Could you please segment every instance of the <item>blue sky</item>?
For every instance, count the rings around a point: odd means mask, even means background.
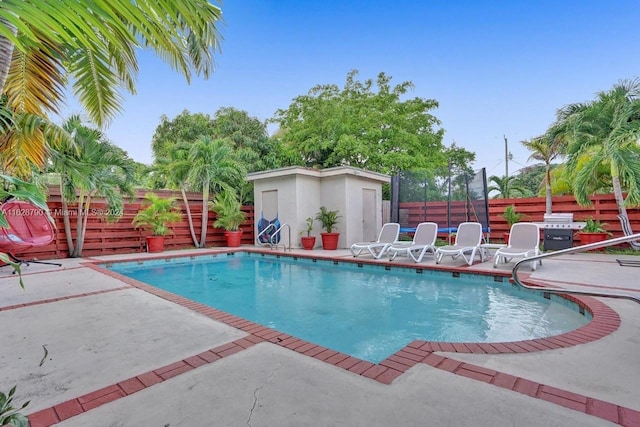
[[[381,71],[392,77],[392,84],[410,80],[416,87],[408,96],[438,100],[440,107],[432,112],[443,124],[445,145],[456,144],[476,153],[474,168],[486,167],[488,175],[505,175],[504,135],[514,159],[509,164],[510,173],[526,165],[529,154],[519,142],[541,134],[553,121],[557,109],[567,104],[591,100],[596,92],[610,89],[618,80],[640,77],[640,57],[636,49],[640,36],[640,4],[636,1],[428,1],[360,1],[226,0],[221,6],[224,17],[222,51],[216,57],[217,69],[209,80],[194,79],[189,86],[183,77],[149,52],[141,52],[136,96],[126,95],[123,111],[106,130],[108,138],[126,150],[133,159],[146,163],[152,162],[150,145],[152,136],[163,114],[172,119],[183,110],[213,114],[221,107],[236,107],[263,121],[272,117],[277,109],[288,107],[294,97],[305,94],[315,85],[333,83],[342,87],[348,71],[357,69],[361,80],[375,77]],[[70,100],[68,112],[79,112],[77,104]]]

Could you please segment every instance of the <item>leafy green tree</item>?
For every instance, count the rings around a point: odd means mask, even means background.
[[[344,88],[340,89],[335,85],[318,85],[312,88],[308,94],[296,97],[287,109],[279,109],[272,121],[279,124],[282,134],[281,141],[299,154],[297,164],[305,166],[331,167],[347,165],[390,174],[403,169],[428,168],[446,165],[447,161],[443,154],[442,136],[444,131],[436,128],[441,122],[429,112],[438,106],[437,101],[418,98],[400,100],[414,85],[409,81],[391,87],[391,78],[383,73],[378,74],[377,80],[358,81],[356,70],[348,72]]]
[[[263,171],[280,167],[275,146],[276,142],[268,138],[266,123],[260,121],[254,117],[250,117],[248,113],[231,107],[223,107],[216,112],[213,122],[214,136],[228,141],[233,145],[239,161],[243,163],[247,172]]]
[[[638,143],[640,136],[640,79],[621,81],[608,91],[599,92],[593,101],[569,105],[559,111],[556,125],[563,129],[563,136],[568,140],[567,157],[567,169],[575,178],[573,182],[573,193],[580,205],[587,205],[591,203],[589,196],[603,178],[603,171],[607,171],[620,215],[626,215],[626,206],[640,206],[640,147]],[[626,198],[623,193],[623,188],[627,193]]]
[[[203,136],[213,137],[215,134],[214,124],[212,119],[209,115],[201,113],[192,113],[185,109],[173,119],[169,119],[166,115],[162,115],[160,121],[162,122],[157,126],[152,139],[152,151],[154,159],[158,160],[168,156],[172,147],[179,143],[191,143]]]
[[[514,184],[516,177],[512,176],[499,177],[494,175],[489,177],[489,182],[492,182],[494,184],[488,186],[487,190],[490,194],[493,190],[497,193],[492,198],[508,198],[521,197],[526,196],[527,192],[525,188],[521,186]]]
[[[184,163],[181,159],[173,165],[179,170],[178,175],[186,177],[184,181],[190,190],[202,192],[202,210],[203,214],[201,236],[195,247],[205,247],[208,218],[208,205],[210,192],[217,193],[226,190],[236,193],[237,183],[244,181],[246,173],[242,164],[237,160],[232,147],[224,140],[204,136],[189,145]],[[186,212],[190,215],[190,211]]]
[[[446,201],[449,197],[449,179],[451,178],[451,184],[452,200],[465,200],[467,195],[467,180],[473,176],[474,172],[470,165],[475,160],[475,154],[457,146],[455,142],[451,146],[444,149],[444,155],[448,160],[447,164],[434,168],[413,169],[400,172],[400,202],[415,201]],[[382,194],[390,198],[390,194]]]
[[[63,149],[51,152],[50,165],[50,172],[58,174],[61,194],[63,221],[70,257],[81,257],[83,248],[88,218],[92,214],[91,203],[95,198],[104,197],[107,203],[106,219],[113,221],[119,219],[122,214],[123,204],[123,195],[132,195],[134,161],[123,155],[123,151],[109,142],[100,131],[83,124],[78,115],[67,118],[62,126],[64,130],[73,136],[74,145]],[[75,232],[72,232],[71,218],[75,219]]]
[[[133,186],[140,188],[153,188],[152,184],[152,180],[154,172],[151,166],[140,162],[134,161],[133,164],[134,175],[134,179]]]
[[[233,147],[238,160],[247,172],[253,172],[279,168],[282,164],[279,158],[278,140],[268,138],[266,123],[252,117],[245,111],[238,110],[232,107],[224,107],[216,111],[213,123],[215,137],[228,141]],[[241,202],[253,201],[253,183],[244,180],[235,186]]]
[[[176,180],[181,181],[183,177],[172,177],[173,169],[164,167],[171,162],[177,153],[170,152],[177,146],[182,151],[201,137],[225,140],[233,150],[236,160],[242,165],[244,170],[251,172],[276,168],[280,167],[278,141],[267,136],[266,124],[253,117],[246,112],[230,107],[223,107],[216,112],[214,118],[201,113],[190,113],[187,109],[171,120],[163,116],[153,138],[153,148],[155,160],[150,182],[153,188],[177,187]],[[245,181],[234,183],[234,188],[243,202],[252,196],[252,184]]]
[[[534,196],[535,195],[544,197],[545,193],[544,183],[545,177],[545,165],[539,164],[535,164],[535,165],[524,167],[514,174],[513,184],[523,188],[525,190],[525,194]],[[553,170],[556,165],[551,165],[551,170]]]
[[[552,161],[562,154],[565,148],[564,139],[553,134],[553,132],[549,132],[544,135],[532,139],[527,141],[522,141],[522,143],[531,153],[528,160],[536,160],[544,162],[545,170],[544,180],[546,211],[547,215],[552,213],[552,197],[551,174],[551,165]]]
[[[451,179],[451,200],[467,200],[468,184],[473,177],[475,173],[470,165],[475,159],[475,153],[470,152],[463,148],[457,146],[455,142],[444,150],[444,156],[448,159],[447,166],[436,169],[437,182],[439,183],[439,193],[444,196],[441,200],[447,200],[449,197],[449,179]],[[473,199],[477,198],[474,194],[469,196]]]

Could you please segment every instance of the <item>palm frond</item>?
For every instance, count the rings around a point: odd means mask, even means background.
[[[104,52],[87,49],[76,51],[70,58],[69,68],[73,79],[73,91],[86,109],[89,115],[99,127],[109,123],[121,106],[123,98],[118,90],[119,84],[118,77],[111,72],[110,58]]]
[[[58,0],[54,2],[38,1],[4,0],[0,9],[0,17],[15,27],[18,33],[25,37],[16,37],[8,26],[0,26],[0,34],[14,42],[18,50],[26,51],[32,48],[32,43],[39,43],[39,37],[38,30],[46,29],[53,42],[59,44],[69,44],[74,48],[88,47],[101,44],[104,37],[114,38],[125,37],[131,42],[135,42],[135,38],[130,32],[125,21],[121,20],[114,20],[113,10],[103,3],[118,3],[120,10],[135,10],[136,2],[117,0],[113,0],[109,2],[99,1],[91,2],[91,7],[84,7],[78,4],[78,0]]]
[[[11,64],[3,90],[7,97],[7,104],[9,108],[19,113],[30,113],[46,117],[46,110],[56,113],[63,98],[64,87],[66,80],[62,71],[61,62],[63,55],[61,48],[57,46],[49,39],[43,35],[40,35],[40,42],[37,48],[30,49],[26,51],[14,50]]]

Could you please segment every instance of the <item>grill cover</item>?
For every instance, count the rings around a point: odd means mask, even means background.
[[[572,223],[573,221],[573,213],[552,213],[550,214],[544,214],[544,222],[547,223]]]

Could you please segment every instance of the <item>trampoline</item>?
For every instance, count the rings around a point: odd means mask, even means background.
[[[401,233],[413,233],[420,222],[434,222],[438,224],[438,234],[449,234],[457,232],[457,225],[463,222],[480,222],[485,233],[490,233],[486,176],[486,172],[483,168],[473,173],[464,172],[456,175],[449,174],[445,177],[433,177],[429,171],[421,170],[402,171],[392,177],[391,186],[391,221],[401,223]]]

